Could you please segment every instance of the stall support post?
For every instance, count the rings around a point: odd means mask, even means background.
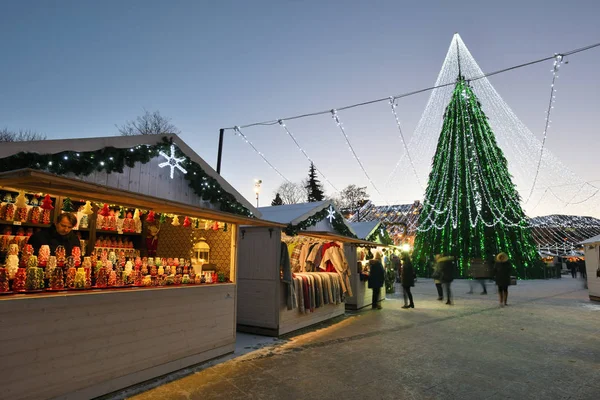
[[[222,127],[219,131],[219,142],[218,146],[217,165],[216,171],[220,176],[221,170],[222,152],[223,146],[224,134],[224,130]]]

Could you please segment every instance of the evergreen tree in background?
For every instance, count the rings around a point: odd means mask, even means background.
[[[414,245],[413,257],[421,275],[425,272],[426,263],[437,254],[451,255],[455,257],[459,276],[468,277],[471,260],[478,259],[492,263],[496,254],[500,252],[507,253],[519,278],[535,278],[541,276],[540,259],[523,211],[520,205],[520,198],[507,167],[507,161],[498,145],[479,102],[472,89],[460,74],[451,99],[445,111],[443,125],[429,178]]]
[[[276,195],[272,202],[271,201],[271,206],[275,206],[282,205],[284,204],[282,199],[281,198],[279,193],[276,193]]]
[[[316,172],[316,168],[312,162],[309,169],[309,175],[307,184],[305,187],[307,191],[308,197],[308,202],[314,202],[323,201],[325,198],[324,192],[321,184],[317,177]]]

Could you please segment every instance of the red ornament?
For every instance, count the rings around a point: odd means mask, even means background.
[[[53,203],[51,198],[49,194],[46,194],[42,202],[41,207],[42,209],[46,210],[50,210],[54,209]]]
[[[99,213],[99,215],[106,217],[107,217],[111,214],[110,213],[109,205],[105,203],[103,206],[102,210]]]
[[[215,231],[217,231],[219,228],[218,222],[216,221],[215,220],[213,227],[211,228]]]
[[[191,221],[189,217],[187,216],[186,216],[183,223],[183,227],[190,227],[192,222]]]
[[[150,210],[148,213],[146,220],[146,222],[150,223],[154,223],[155,221],[155,215],[154,211]]]

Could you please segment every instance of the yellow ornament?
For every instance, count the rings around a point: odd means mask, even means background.
[[[177,215],[175,215],[174,214],[173,219],[171,224],[174,226],[179,226],[180,224],[179,219]]]
[[[81,214],[89,215],[93,214],[92,206],[90,201],[86,201],[86,202],[81,212],[83,213]]]
[[[140,213],[139,209],[136,208],[134,212],[133,218],[134,222],[135,220],[136,222],[140,220]]]
[[[15,205],[17,209],[22,208],[26,208],[27,206],[25,194],[25,192],[21,190],[16,198]]]

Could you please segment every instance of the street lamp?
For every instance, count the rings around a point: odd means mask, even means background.
[[[257,209],[259,206],[259,197],[260,189],[262,182],[262,180],[256,179],[253,181],[255,182],[254,186],[254,190],[256,195],[256,199]]]

